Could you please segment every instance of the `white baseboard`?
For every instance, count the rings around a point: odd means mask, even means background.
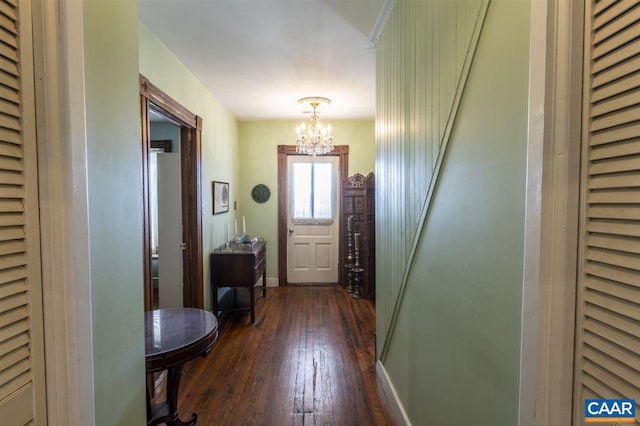
[[[411,423],[403,407],[384,367],[382,363],[378,360],[376,363],[376,374],[386,400],[389,407],[391,416],[398,426],[411,426]]]
[[[266,283],[267,287],[279,287],[279,278],[267,277]]]

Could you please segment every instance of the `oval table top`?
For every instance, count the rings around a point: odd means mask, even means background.
[[[145,353],[146,369],[148,373],[163,370],[185,362],[198,356],[206,354],[211,348],[217,339],[218,335],[218,325],[217,318],[211,313],[204,310],[192,308],[172,308],[168,309],[161,309],[145,312]]]

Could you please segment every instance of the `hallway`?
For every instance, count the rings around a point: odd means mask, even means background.
[[[341,288],[333,286],[269,288],[266,300],[259,297],[256,308],[256,324],[248,325],[248,316],[235,314],[221,320],[220,337],[208,357],[195,359],[185,367],[181,385],[179,406],[183,419],[196,410],[199,424],[208,425],[262,424],[269,425],[307,424],[350,425],[383,425],[392,424],[382,393],[377,384],[375,370],[375,311],[372,301],[351,299]]]

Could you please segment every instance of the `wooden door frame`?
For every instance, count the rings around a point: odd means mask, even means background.
[[[153,309],[153,299],[150,214],[149,171],[150,125],[149,112],[151,103],[163,111],[162,112],[180,125],[180,143],[181,155],[183,243],[187,244],[183,254],[183,306],[188,307],[204,308],[202,231],[201,207],[202,201],[201,176],[201,144],[202,118],[192,113],[150,82],[145,76],[139,74],[142,152],[143,208],[143,259],[145,311]]]
[[[288,285],[287,276],[287,257],[288,253],[287,234],[287,209],[288,175],[287,158],[291,155],[300,155],[296,150],[296,145],[278,145],[278,269],[279,285],[284,286]],[[348,173],[349,145],[337,145],[327,156],[339,156],[339,185],[338,193],[341,213],[343,210],[343,203],[341,195],[342,182],[347,179]],[[339,258],[338,267],[338,279],[340,279],[342,269],[344,268],[343,241],[344,226],[341,220],[339,220],[338,253]]]

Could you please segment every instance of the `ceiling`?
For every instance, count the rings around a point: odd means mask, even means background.
[[[375,41],[392,3],[392,0],[139,0],[139,16],[141,21],[167,46],[215,96],[227,108],[240,120],[301,118],[301,109],[296,102],[299,98],[311,96],[329,97],[333,101],[322,114],[328,119],[373,118],[375,113]]]

